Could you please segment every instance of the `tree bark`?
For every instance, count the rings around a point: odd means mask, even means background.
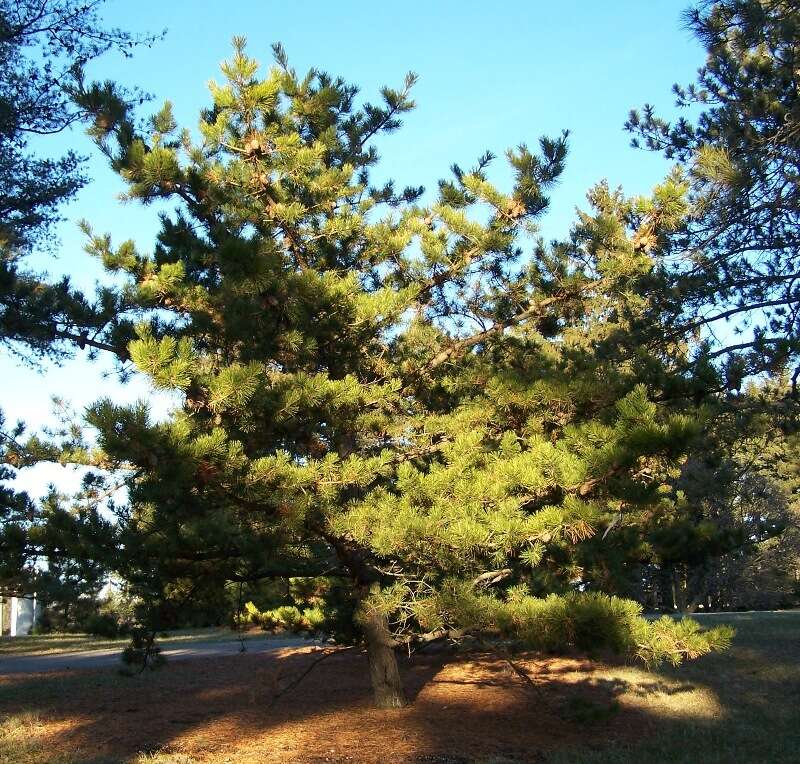
[[[366,641],[371,682],[376,706],[383,709],[404,707],[407,703],[395,652],[395,644],[385,616],[375,610],[362,606],[362,612],[359,620],[363,628]]]
[[[346,541],[326,531],[321,525],[316,530],[334,549],[343,566],[348,569],[352,577],[359,601],[356,621],[363,631],[366,643],[370,674],[375,704],[379,709],[398,708],[407,705],[406,699],[395,653],[396,642],[391,632],[387,617],[369,603],[370,594],[379,594],[380,584],[375,572],[364,561],[361,551]]]
[[[680,569],[676,567],[673,573],[673,600],[675,609],[681,613],[688,613],[687,591],[688,587],[687,574],[684,567]]]

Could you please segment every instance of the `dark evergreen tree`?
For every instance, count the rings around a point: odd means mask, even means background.
[[[125,359],[125,348],[132,335],[131,325],[120,318],[126,303],[112,290],[104,289],[90,299],[73,288],[67,277],[53,284],[46,275],[26,270],[23,259],[33,251],[54,251],[52,229],[63,206],[86,182],[81,159],[73,150],[59,157],[46,156],[47,136],[60,133],[88,115],[73,98],[77,91],[83,92],[82,69],[89,62],[112,49],[127,55],[138,45],[149,44],[156,38],[135,35],[105,26],[97,14],[104,0],[0,0],[0,345],[27,360],[44,357],[59,360],[76,348],[112,351]],[[27,496],[4,486],[0,498],[0,586],[5,591],[44,591],[43,551],[33,537],[52,512],[39,506]],[[14,450],[14,432],[1,432],[3,456]],[[0,469],[1,479],[10,479],[14,473],[4,461]],[[66,564],[63,557],[52,558],[52,570]],[[53,573],[50,580],[64,583],[66,577]],[[31,148],[31,139],[37,139],[36,152]],[[89,87],[92,92],[109,85]]]
[[[59,610],[59,623],[64,627],[74,625],[80,603],[89,603],[89,610],[95,610],[96,598],[106,581],[114,561],[115,530],[109,521],[104,519],[97,502],[92,499],[93,491],[88,487],[82,496],[71,501],[52,490],[40,501],[32,501],[28,495],[5,486],[0,491],[0,593],[3,597],[36,595],[41,604]],[[0,474],[4,480],[12,479],[15,471],[5,463],[17,463],[15,451],[2,447],[0,453],[4,463]]]
[[[81,491],[73,497],[62,496],[51,486],[44,497],[33,499],[26,493],[15,490],[13,481],[18,470],[43,461],[86,464],[90,461],[89,455],[78,444],[83,433],[77,426],[67,422],[57,430],[47,431],[47,443],[40,437],[33,437],[22,443],[24,428],[21,423],[12,428],[5,428],[0,413],[0,479],[8,482],[0,487],[0,597],[36,595],[45,608],[55,608],[58,612],[53,622],[64,628],[76,625],[77,621],[96,610],[96,599],[114,565],[117,528],[101,512],[106,499],[107,482],[100,476],[90,472],[85,475]]]
[[[75,290],[67,278],[55,284],[21,266],[21,259],[33,250],[53,250],[52,225],[59,219],[60,209],[88,181],[82,169],[82,158],[72,150],[57,158],[46,156],[46,136],[59,133],[87,116],[85,110],[78,106],[72,95],[81,87],[83,66],[112,49],[129,55],[136,46],[151,43],[155,37],[135,35],[104,25],[97,12],[105,0],[0,0],[0,343],[28,358],[32,354],[57,358],[73,347],[120,350],[129,337],[117,343],[114,318],[120,310],[108,290],[89,300]],[[31,138],[37,138],[36,152],[31,147]]]
[[[686,15],[687,24],[706,49],[708,56],[693,85],[674,87],[678,107],[687,109],[687,116],[671,121],[659,117],[651,104],[632,112],[625,127],[634,134],[634,145],[657,151],[682,164],[692,189],[692,211],[684,226],[673,236],[668,270],[671,289],[662,291],[659,308],[668,322],[667,337],[674,340],[702,332],[707,361],[724,356],[734,378],[763,368],[778,370],[788,362],[796,366],[800,340],[798,275],[797,265],[800,254],[800,87],[800,4],[795,0],[722,0],[701,2]]]
[[[656,518],[648,534],[656,585],[662,587],[662,603],[681,610],[694,610],[699,606],[716,609],[785,607],[792,604],[797,572],[797,428],[797,406],[784,385],[752,383],[743,394],[727,397],[710,423],[709,432],[684,466],[674,488],[679,492],[674,513]]]
[[[797,460],[797,404],[787,392],[788,382],[779,385],[772,381],[748,384],[743,393],[709,396],[704,407],[696,409],[703,425],[659,510],[642,516],[638,525],[615,524],[602,538],[597,536],[584,544],[579,555],[588,587],[635,598],[650,609],[679,610],[784,607],[793,602],[798,567]],[[683,403],[673,400],[670,404],[673,410]]]

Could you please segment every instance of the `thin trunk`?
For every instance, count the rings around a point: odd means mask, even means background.
[[[364,608],[359,619],[365,634],[371,682],[376,706],[383,709],[404,707],[407,703],[395,652],[395,644],[385,616],[373,609]]]
[[[673,606],[673,610],[677,610],[678,606],[676,586],[676,575],[677,574],[673,573],[671,583],[672,602]]]
[[[685,571],[675,568],[673,575],[673,603],[675,608],[678,612],[687,613],[687,579]]]

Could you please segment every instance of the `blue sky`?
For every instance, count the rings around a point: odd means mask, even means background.
[[[501,157],[506,148],[569,128],[571,148],[566,170],[541,229],[548,238],[566,235],[587,190],[602,178],[631,194],[647,192],[670,168],[663,158],[632,149],[622,126],[629,109],[649,101],[671,113],[671,84],[689,82],[704,59],[702,48],[681,25],[684,0],[575,0],[490,3],[457,1],[388,3],[252,0],[225,3],[205,0],[111,0],[103,13],[109,24],[138,32],[168,30],[165,39],[128,60],[110,55],[94,65],[89,76],[135,85],[155,96],[143,109],[148,113],[169,98],[179,125],[195,127],[200,109],[209,103],[207,81],[221,78],[218,64],[230,54],[233,35],[246,35],[250,54],[270,66],[270,43],[281,40],[295,69],[321,68],[359,85],[365,98],[376,95],[381,84],[400,85],[406,71],[413,70],[421,77],[413,93],[417,106],[399,132],[381,141],[380,177],[394,177],[399,186],[420,184],[432,189],[454,161],[467,167],[487,149]],[[143,251],[150,250],[157,227],[156,208],[120,204],[116,197],[124,189],[83,135],[76,131],[42,143],[52,152],[70,145],[90,157],[87,169],[93,180],[64,211],[57,259],[35,258],[30,263],[55,275],[69,273],[78,285],[89,288],[103,275],[86,253],[75,222],[86,217],[98,232],[110,232],[117,242],[132,237]],[[72,402],[78,410],[102,396],[129,401],[152,393],[141,379],[123,386],[106,374],[112,367],[107,359],[89,365],[81,355],[58,368],[29,369],[0,347],[0,407],[10,420],[23,419],[36,428],[48,421],[52,394]],[[21,485],[40,495],[48,481],[56,480],[65,487],[76,484],[57,468],[44,466],[21,475]],[[501,181],[507,176],[501,160],[496,161],[493,179]],[[162,397],[155,405],[163,411],[166,405]]]

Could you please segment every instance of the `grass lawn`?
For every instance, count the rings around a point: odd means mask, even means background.
[[[128,637],[123,637],[111,639],[84,634],[53,634],[11,637],[6,636],[0,637],[0,658],[15,656],[29,656],[92,650],[121,649],[128,643]],[[164,636],[159,637],[158,642],[163,647],[193,641],[213,642],[220,641],[230,641],[239,639],[239,635],[227,628],[200,628],[167,632]],[[251,635],[244,635],[245,640],[253,637]],[[262,632],[257,632],[255,636],[261,636]]]
[[[666,697],[642,692],[641,708],[650,708],[653,717],[658,723],[650,735],[620,746],[602,747],[587,751],[564,751],[547,758],[554,764],[608,764],[624,762],[706,764],[717,763],[776,764],[800,762],[800,611],[787,612],[696,615],[697,620],[708,626],[729,622],[738,632],[730,652],[709,656],[675,669],[662,669],[656,675],[674,687]],[[637,692],[635,680],[631,689]]]
[[[535,686],[522,681],[498,656],[419,656],[402,662],[412,705],[386,713],[371,708],[365,656],[351,652],[338,652],[323,660],[300,684],[279,695],[321,654],[310,647],[265,655],[246,654],[168,665],[162,670],[126,679],[109,670],[0,678],[0,762],[11,764],[280,764],[284,762],[318,764],[477,764],[618,762],[781,763],[800,762],[800,612],[699,616],[704,623],[730,622],[739,630],[732,650],[675,669],[667,668],[651,673],[629,665],[529,654],[518,659]]]

